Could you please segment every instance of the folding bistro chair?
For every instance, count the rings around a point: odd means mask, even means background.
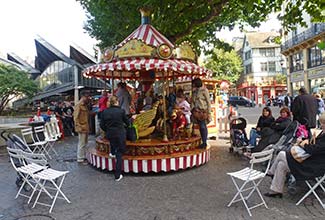
[[[240,201],[243,202],[250,216],[252,215],[250,210],[259,206],[264,205],[267,209],[268,207],[258,187],[262,181],[268,171],[270,167],[270,163],[272,158],[274,149],[269,150],[251,154],[251,158],[249,162],[251,166],[235,172],[227,173],[231,178],[237,190],[237,192],[231,201],[228,205],[229,208],[233,203]],[[253,206],[249,207],[247,203],[248,199],[252,196],[252,194],[256,191],[262,201],[262,202]],[[263,163],[267,162],[267,166],[264,172],[254,169],[254,165]],[[240,187],[236,181],[236,178],[244,182]],[[242,193],[247,191],[250,191],[246,197]],[[260,166],[262,170],[263,166]],[[238,199],[236,198],[241,197]]]
[[[47,152],[53,151],[57,157],[57,155],[58,155],[54,148],[54,146],[55,142],[59,139],[54,136],[51,135],[47,124],[48,124],[47,122],[44,126],[40,126],[34,127],[34,131],[36,135],[37,139],[37,141],[45,141],[47,142],[45,146]]]
[[[30,172],[29,174],[33,179],[36,183],[36,185],[33,189],[31,196],[33,196],[37,189],[38,190],[39,190],[38,194],[32,207],[33,208],[38,204],[50,207],[49,213],[51,213],[56,202],[57,198],[66,200],[69,203],[71,203],[69,199],[64,194],[61,189],[62,186],[66,175],[70,171],[61,171],[55,170],[51,168],[46,168],[34,173]],[[22,152],[23,157],[27,164],[34,164],[35,160],[34,161],[34,156],[32,153]],[[49,196],[52,201],[50,204],[45,203],[41,202],[38,201],[42,192],[44,192]],[[49,190],[54,191],[54,195],[49,192]],[[49,182],[52,186],[53,187],[48,186],[47,182],[48,184]],[[61,179],[60,181],[58,180]],[[60,194],[61,196],[58,195]]]
[[[312,185],[312,180],[305,180],[305,182],[309,188],[309,191],[295,204],[298,205],[306,198],[312,193],[313,193],[315,197],[316,197],[320,204],[323,208],[324,210],[325,208],[325,204],[320,198],[316,191],[316,190],[319,186],[323,191],[325,194],[325,186],[322,184],[325,184],[325,173],[322,177],[318,177],[314,179],[316,184]]]
[[[19,149],[15,149],[7,147],[7,149],[10,159],[12,165],[15,170],[22,179],[23,181],[15,197],[15,200],[19,196],[25,197],[28,198],[28,204],[29,204],[32,198],[34,193],[32,192],[30,195],[24,194],[23,195],[22,190],[26,184],[30,186],[33,190],[34,191],[36,188],[36,184],[32,179],[30,174],[39,172],[42,170],[47,169],[46,163],[47,165],[46,157],[42,154],[33,154],[34,160],[38,160],[39,164],[35,163],[30,164],[26,164],[24,160],[23,151]]]
[[[47,148],[48,142],[45,140],[40,140],[36,132],[33,132],[33,130],[30,126],[29,128],[21,129],[21,133],[24,141],[29,147],[33,148],[33,153],[44,153],[51,159],[52,159],[47,150]]]

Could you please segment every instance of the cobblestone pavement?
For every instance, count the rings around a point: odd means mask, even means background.
[[[247,160],[229,153],[227,135],[221,135],[218,140],[210,141],[211,147],[211,159],[207,164],[200,167],[179,172],[152,174],[126,174],[120,183],[115,182],[112,172],[100,171],[88,165],[78,165],[76,161],[76,149],[77,137],[69,137],[55,145],[60,156],[50,161],[53,168],[70,171],[63,185],[63,191],[73,203],[69,204],[62,200],[57,201],[51,214],[47,213],[49,208],[38,205],[33,209],[27,203],[27,199],[22,197],[14,199],[17,189],[15,185],[16,174],[10,164],[4,148],[0,149],[0,220],[28,219],[89,220],[178,220],[251,219],[325,219],[325,212],[312,195],[300,206],[294,205],[306,190],[303,184],[298,189],[298,193],[294,196],[285,193],[283,199],[273,199],[265,198],[269,208],[259,207],[251,212],[254,217],[250,218],[242,203],[236,203],[228,209],[227,205],[236,191],[234,186],[226,172],[238,170],[247,165]],[[260,187],[262,193],[266,192],[270,184],[270,179],[266,178]],[[91,137],[90,145],[94,144],[94,137]],[[40,199],[46,199],[45,195]]]

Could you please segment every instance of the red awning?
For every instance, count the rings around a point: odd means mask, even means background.
[[[141,58],[131,58],[127,59],[121,59],[112,61],[108,63],[98,64],[87,68],[83,71],[84,77],[92,77],[115,78],[129,78],[138,79],[140,76],[140,70],[146,70],[144,71],[154,70],[155,74],[155,78],[172,77],[177,76],[175,77],[192,76],[211,76],[212,72],[209,70],[189,61],[184,60],[170,59],[165,60],[161,59]]]

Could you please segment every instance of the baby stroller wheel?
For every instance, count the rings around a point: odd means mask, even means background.
[[[32,189],[30,185],[26,184],[25,184],[23,188],[25,192],[28,192],[32,190],[30,189]]]
[[[15,183],[17,187],[20,187],[21,186],[23,182],[21,178],[17,177]]]
[[[229,153],[233,153],[234,152],[234,148],[232,147],[229,148]]]

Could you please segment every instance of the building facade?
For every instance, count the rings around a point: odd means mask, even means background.
[[[325,23],[312,23],[309,15],[304,15],[307,27],[296,26],[296,30],[291,31],[284,36],[284,42],[281,46],[281,53],[285,56],[287,64],[287,82],[288,90],[292,95],[297,95],[299,88],[304,87],[311,93],[313,92],[320,93],[324,98],[325,92],[325,49],[324,51],[325,43]]]
[[[249,32],[245,34],[242,49],[242,57],[244,69],[240,81],[237,85],[237,91],[238,95],[245,96],[251,99],[257,104],[264,104],[269,98],[283,95],[286,91],[286,86],[284,81],[278,79],[285,78],[284,74],[283,61],[280,51],[280,44],[276,43],[276,38],[279,37],[279,33],[275,32]]]

